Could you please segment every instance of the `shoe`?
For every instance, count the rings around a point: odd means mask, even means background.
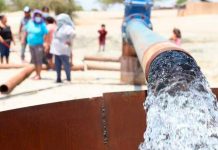
[[[61,79],[57,79],[56,82],[57,83],[62,83]]]

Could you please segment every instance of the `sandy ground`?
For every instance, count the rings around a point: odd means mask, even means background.
[[[10,108],[14,108],[25,107],[31,105],[30,100],[35,104],[49,103],[58,100],[67,100],[79,98],[96,96],[100,95],[104,92],[125,91],[139,89],[146,89],[146,87],[141,87],[125,85],[122,85],[119,80],[120,74],[119,72],[100,72],[98,71],[72,72],[72,84],[66,84],[66,83],[59,85],[54,83],[55,79],[55,72],[51,71],[42,73],[43,79],[42,81],[33,81],[29,78],[20,85],[9,95],[0,95],[0,111],[6,110]],[[191,53],[197,61],[202,70],[212,87],[218,87],[218,53],[218,15],[205,15],[195,16],[177,17],[177,10],[156,10],[152,12],[152,20],[154,28],[154,31],[167,38],[171,36],[173,27],[176,27],[181,29],[183,37],[183,42],[182,47]],[[123,15],[123,12],[119,12],[79,12],[74,19],[76,23],[76,30],[77,34],[74,43],[74,64],[80,64],[84,62],[82,60],[85,54],[91,54],[113,56],[121,56],[121,27]],[[106,24],[108,32],[106,52],[98,53],[98,36],[97,31],[102,23]],[[22,16],[22,12],[16,12],[14,13],[8,13],[9,26],[10,24],[15,35],[17,34],[20,19]],[[20,45],[17,38],[16,46],[12,46],[11,61],[13,63],[21,63],[20,58]],[[0,83],[5,81],[20,70],[0,70]],[[29,60],[29,52],[26,52],[27,60]],[[13,101],[19,101],[21,102],[15,105]]]

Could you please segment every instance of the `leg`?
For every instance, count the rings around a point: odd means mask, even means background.
[[[45,64],[48,70],[49,68],[50,70],[49,65],[49,64],[45,53],[43,49],[43,59],[42,57],[43,64]]]
[[[32,78],[36,78],[37,76],[36,65],[35,61],[36,63],[36,54],[34,49],[36,49],[32,46],[30,46],[31,62],[31,63],[35,65],[35,69],[36,75]]]
[[[41,73],[43,54],[43,49],[42,45],[38,45],[40,46],[31,46],[30,48],[32,59],[31,57],[32,61],[32,62],[35,66],[36,75],[34,79],[38,80],[41,79],[41,74],[39,73]]]
[[[48,62],[49,69],[53,69],[53,55],[49,53],[47,55],[46,53],[46,57]]]
[[[35,65],[36,71],[36,75],[35,80],[40,80],[41,78],[41,72],[42,68],[41,65]]]
[[[6,56],[6,64],[9,64],[9,56]]]
[[[105,44],[102,45],[103,51],[105,51]]]
[[[57,82],[60,83],[61,81],[61,71],[62,63],[60,57],[62,56],[55,55],[55,67],[57,75]]]
[[[3,64],[3,56],[0,57],[1,64]]]
[[[98,52],[102,51],[101,50],[101,45],[99,43],[99,47]]]
[[[21,59],[24,63],[25,59],[25,55],[26,43],[25,43],[21,45]]]
[[[0,62],[2,65],[3,61],[3,57],[1,53],[0,54]]]
[[[71,67],[69,59],[69,56],[62,55],[61,57],[64,67],[64,68],[66,75],[68,81],[71,81]]]
[[[8,48],[7,47],[7,52],[5,58],[6,58],[6,62],[8,65],[9,61],[10,49]]]

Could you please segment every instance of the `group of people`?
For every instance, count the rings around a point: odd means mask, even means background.
[[[35,69],[36,75],[32,78],[40,81],[41,77],[42,64],[46,64],[48,68],[55,68],[57,74],[57,78],[56,82],[62,82],[61,77],[61,70],[63,64],[67,77],[67,81],[71,81],[71,75],[72,53],[72,41],[75,36],[75,27],[73,22],[70,16],[66,14],[61,14],[54,18],[49,15],[49,7],[43,7],[42,10],[35,9],[33,12],[27,5],[24,9],[24,16],[21,21],[19,31],[19,38],[21,42],[21,60],[25,63],[25,50],[28,44],[30,50],[31,58],[31,63],[35,64]],[[7,25],[7,17],[4,15],[0,15],[0,62],[3,63],[4,61],[9,64],[10,47],[11,43],[15,44],[15,42],[10,26]],[[99,51],[104,51],[107,32],[103,23],[98,31],[99,35]],[[179,46],[181,43],[181,33],[179,29],[175,28],[173,31],[173,36],[169,39]],[[53,56],[55,61],[53,64]]]
[[[44,7],[40,10],[36,9],[32,12],[30,8],[27,5],[24,9],[24,16],[21,22],[19,30],[19,38],[21,42],[21,60],[25,63],[25,50],[27,45],[29,46],[31,57],[31,63],[34,64],[36,75],[32,78],[35,80],[40,80],[41,76],[42,64],[46,64],[50,68],[55,68],[57,74],[57,78],[56,82],[62,82],[61,77],[61,70],[63,64],[67,77],[67,81],[71,81],[71,64],[70,62],[72,54],[71,50],[72,45],[72,41],[75,36],[75,27],[73,22],[70,16],[66,14],[62,14],[58,15],[55,19],[49,15],[49,7]],[[10,26],[7,25],[7,17],[4,15],[0,15],[0,48],[1,62],[2,64],[5,58],[7,64],[9,61],[9,57],[11,41],[15,44],[12,32]],[[53,66],[53,56],[55,61]]]

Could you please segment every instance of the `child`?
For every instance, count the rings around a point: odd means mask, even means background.
[[[105,44],[107,32],[105,29],[105,25],[103,24],[102,23],[101,28],[102,29],[98,30],[99,36],[99,53],[101,50],[101,48],[104,52],[105,48]]]
[[[44,42],[44,38],[48,33],[48,31],[45,23],[42,17],[42,12],[39,10],[35,10],[33,13],[33,17],[28,23],[25,27],[25,35],[22,41],[24,43],[27,36],[27,42],[30,48],[31,58],[31,64],[32,62],[35,66],[36,76],[32,79],[36,80],[40,80],[41,78],[41,72],[43,60],[44,52],[44,48],[43,46]]]
[[[46,36],[44,46],[45,50],[46,58],[48,62],[49,68],[51,68],[52,70],[53,66],[53,56],[50,52],[50,49],[53,38],[54,32],[56,31],[56,27],[57,28],[55,19],[52,17],[47,17],[46,20],[47,27],[48,31],[48,35]]]
[[[7,65],[9,62],[10,47],[12,40],[15,46],[15,43],[12,33],[10,26],[7,25],[7,17],[5,15],[1,15],[0,18],[0,55],[1,53],[0,59],[2,64],[3,62],[4,57],[6,60]]]
[[[182,36],[181,35],[181,31],[179,29],[175,28],[173,30],[173,35],[170,39],[171,41],[175,43],[175,44],[180,46],[181,44],[181,40]]]
[[[56,20],[57,22],[57,30],[55,31],[53,40],[51,46],[51,53],[55,55],[55,67],[57,74],[57,78],[56,82],[59,83],[61,83],[62,82],[61,77],[61,73],[62,63],[64,66],[65,72],[67,77],[67,81],[70,82],[71,80],[71,69],[70,60],[71,54],[72,40],[75,36],[75,33],[74,24],[69,15],[65,14],[61,14],[59,15],[58,15]]]

